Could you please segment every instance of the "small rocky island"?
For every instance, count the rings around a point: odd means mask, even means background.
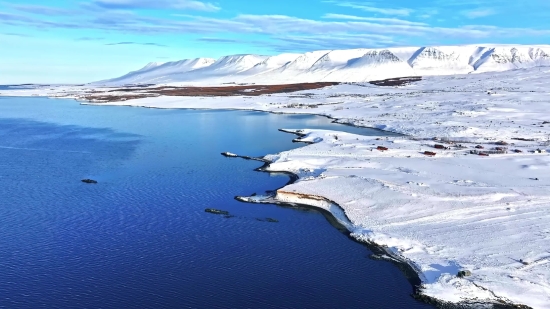
[[[81,180],[83,183],[92,184],[96,184],[99,183],[95,180],[91,179],[83,179]]]

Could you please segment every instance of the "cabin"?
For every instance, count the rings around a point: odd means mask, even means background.
[[[433,156],[437,155],[436,154],[435,152],[427,151],[426,152],[425,150],[424,155]]]
[[[377,150],[382,151],[387,151],[388,149],[388,148],[383,146],[379,146],[378,145]]]

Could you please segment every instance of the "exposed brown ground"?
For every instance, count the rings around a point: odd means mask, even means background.
[[[302,83],[294,84],[272,85],[254,85],[234,86],[212,87],[180,87],[176,88],[172,87],[160,87],[148,92],[169,96],[233,96],[238,95],[257,96],[265,94],[285,93],[323,88],[329,86],[337,85],[340,83],[328,82],[320,82],[318,83]]]
[[[257,85],[253,84],[247,85],[233,85],[210,87],[196,87],[192,86],[180,87],[173,87],[167,86],[155,87],[135,86],[113,89],[107,89],[103,92],[99,91],[85,95],[84,99],[95,102],[115,102],[149,97],[164,96],[186,96],[201,97],[224,96],[255,96],[282,93],[290,93],[300,91],[318,89],[341,84],[337,82],[317,82],[315,83],[303,83],[272,85]],[[378,86],[402,86],[419,81],[423,78],[417,76],[407,77],[394,78],[369,82],[370,84]]]
[[[371,81],[368,83],[378,86],[401,86],[405,85],[422,80],[422,77],[418,76],[414,76],[410,77],[407,77],[393,78],[375,81]]]
[[[285,93],[323,88],[329,86],[339,85],[335,82],[319,82],[317,83],[303,83],[275,85],[246,85],[230,86],[208,87],[171,87],[167,86],[147,88],[148,87],[136,87],[113,89],[105,92],[92,94],[85,96],[85,99],[93,101],[110,102],[157,96],[190,96],[199,97],[222,96],[256,96],[268,94]]]

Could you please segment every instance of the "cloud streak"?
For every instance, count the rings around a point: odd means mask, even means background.
[[[29,35],[18,33],[8,32],[6,33],[0,33],[0,35],[10,36],[23,37],[32,37]]]
[[[60,16],[72,14],[76,13],[76,11],[67,9],[49,6],[39,5],[15,4],[8,4],[9,7],[18,11],[32,14],[50,16]]]
[[[341,35],[337,36],[327,35],[311,35],[307,36],[291,35],[287,35],[274,37],[275,41],[269,44],[270,47],[279,52],[299,51],[302,52],[314,50],[350,49],[359,48],[370,48],[387,47],[401,45],[399,41],[395,41],[390,37],[374,36],[357,34],[355,35],[351,34],[349,35]]]
[[[218,38],[214,37],[203,37],[195,40],[201,42],[206,42],[225,43],[232,43],[230,44],[239,43],[247,43],[251,42],[251,41],[235,39]]]
[[[81,38],[77,38],[76,41],[100,41],[106,39],[102,37],[79,37]]]
[[[369,4],[358,3],[354,2],[336,1],[332,1],[324,1],[325,3],[329,3],[333,4],[337,6],[358,9],[366,12],[375,13],[386,15],[401,16],[409,16],[415,10],[407,8],[390,8],[373,6]]]
[[[393,18],[363,17],[339,14],[325,14],[325,20],[308,19],[282,15],[256,15],[246,14],[238,15],[230,19],[212,18],[197,16],[182,15],[171,19],[140,16],[132,12],[124,12],[115,11],[91,15],[88,19],[62,20],[52,21],[34,16],[30,16],[0,12],[0,24],[4,24],[42,28],[46,27],[74,29],[91,29],[148,35],[163,34],[198,34],[229,33],[237,35],[242,35],[246,33],[261,35],[266,37],[287,34],[310,34],[314,35],[325,34],[352,34],[415,37],[421,37],[429,34],[441,38],[453,38],[474,39],[493,38],[501,36],[508,37],[521,37],[527,34],[535,36],[550,36],[550,30],[546,29],[512,28],[502,28],[493,26],[477,25],[468,25],[460,27],[437,27],[422,23]]]
[[[322,16],[322,18],[327,19],[338,19],[342,20],[361,21],[375,22],[391,24],[404,25],[427,26],[426,23],[419,22],[415,22],[401,19],[393,18],[364,17],[358,16],[340,14],[333,14],[329,13]]]
[[[90,4],[107,9],[161,9],[159,10],[168,9],[185,10],[208,11],[217,11],[221,8],[211,3],[192,0],[157,0],[153,1],[149,0],[94,0]]]
[[[31,27],[43,29],[52,28],[80,29],[86,26],[81,24],[76,23],[57,21],[52,21],[24,15],[11,13],[6,13],[0,12],[0,24],[2,24],[19,27],[17,26]]]
[[[242,14],[227,18],[219,18],[190,15],[185,12],[172,13],[161,18],[151,14],[144,15],[141,11],[121,8],[150,7],[167,8],[179,5],[193,3],[198,1],[167,1],[161,0],[156,2],[141,0],[93,0],[94,5],[80,6],[81,14],[55,15],[62,12],[55,8],[42,10],[42,6],[11,6],[14,12],[0,12],[0,27],[10,26],[43,29],[72,29],[97,31],[86,35],[101,37],[104,33],[142,36],[139,41],[152,42],[151,37],[158,35],[183,35],[187,39],[205,43],[220,43],[237,44],[267,48],[279,51],[301,51],[317,49],[330,49],[367,47],[378,47],[402,45],[445,44],[440,42],[474,43],[510,38],[539,37],[550,38],[550,29],[516,28],[508,28],[489,25],[468,25],[451,27],[433,26],[427,20],[413,21],[420,14],[429,12],[428,8],[405,11],[415,13],[410,17],[368,16],[328,13],[316,19],[295,17],[286,15],[264,15]],[[125,45],[134,45],[166,47],[162,44],[133,42],[121,38],[121,42],[109,43],[108,46]],[[475,9],[467,12],[471,18],[479,18],[495,12]],[[338,2],[339,5],[355,4],[352,2]],[[94,41],[91,37],[79,41]],[[18,32],[10,28],[7,32]],[[99,7],[102,2],[105,8]],[[38,14],[39,10],[45,14]]]
[[[473,19],[485,17],[497,14],[496,10],[495,10],[491,8],[478,8],[480,9],[466,10],[462,11],[461,14],[470,19]]]
[[[165,47],[169,47],[166,45],[154,43],[147,43],[135,42],[131,42],[127,41],[129,42],[124,42],[108,43],[104,45],[108,46],[112,46],[129,45],[137,45],[146,46]]]

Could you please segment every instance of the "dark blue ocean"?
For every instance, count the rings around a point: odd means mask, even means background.
[[[370,259],[370,251],[330,224],[323,214],[314,210],[241,203],[232,199],[236,195],[249,195],[279,188],[289,180],[287,176],[254,172],[261,163],[220,156],[225,151],[254,156],[258,156],[304,146],[290,142],[295,137],[276,130],[280,128],[321,128],[368,134],[381,132],[333,124],[326,118],[312,116],[276,115],[261,112],[174,110],[80,105],[75,101],[38,98],[8,98],[0,98],[0,308],[400,308],[431,308],[411,298],[413,287],[396,265]],[[229,218],[205,212],[205,207],[229,211],[234,217]],[[82,178],[94,178],[99,184],[83,184]],[[264,218],[274,218],[280,222],[266,222]]]

